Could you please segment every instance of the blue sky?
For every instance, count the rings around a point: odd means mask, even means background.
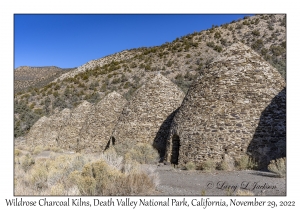
[[[57,66],[62,68],[77,67],[91,60],[95,59],[127,49],[143,47],[157,46],[193,32],[207,29],[214,25],[219,25],[243,18],[246,14],[222,15],[194,15],[190,14],[184,15],[139,15],[135,14],[129,15],[124,15],[120,14],[116,15],[74,15],[59,15],[55,14],[51,15],[42,15],[14,14],[14,67],[25,66]]]

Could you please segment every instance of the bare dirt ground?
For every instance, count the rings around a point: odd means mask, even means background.
[[[160,183],[157,189],[160,195],[174,195],[178,196],[189,195],[214,195],[218,196],[235,195],[240,190],[246,190],[251,192],[255,195],[270,196],[286,196],[286,178],[276,178],[273,173],[268,172],[248,170],[240,171],[215,171],[211,172],[195,171],[191,171],[176,169],[169,165],[163,165],[157,167],[156,171],[159,175]]]

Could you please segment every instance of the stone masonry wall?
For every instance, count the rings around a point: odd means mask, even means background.
[[[65,123],[65,124],[59,134],[58,138],[59,144],[61,148],[69,150],[78,151],[78,146],[80,139],[80,134],[81,130],[87,119],[90,113],[94,108],[94,106],[90,103],[86,101],[83,101],[82,103],[78,105],[75,109],[73,109],[70,117]]]
[[[247,153],[248,148],[252,141],[264,110],[269,106],[272,101],[285,87],[285,82],[277,70],[264,60],[250,48],[240,43],[236,43],[231,46],[211,63],[203,70],[190,88],[181,106],[175,116],[171,128],[170,135],[167,142],[166,156],[166,160],[183,165],[189,161],[192,161],[199,165],[204,161],[208,159],[213,159],[216,161],[221,161],[225,154],[236,159]],[[272,120],[264,120],[263,128],[260,128],[260,135],[268,134],[270,127],[281,135],[273,136],[264,142],[264,138],[257,139],[256,143],[251,145],[251,150],[256,151],[260,148],[277,153],[278,149],[274,150],[272,144],[285,148],[285,97],[273,102],[277,105],[273,104],[269,111],[273,113],[272,118],[278,117],[277,125],[272,125]]]
[[[44,143],[43,140],[45,137],[46,133],[44,132],[43,132],[45,128],[47,128],[49,124],[49,118],[48,118],[45,116],[43,116],[34,124],[28,133],[26,137],[26,143],[30,146],[34,146],[34,147],[38,145],[42,145]]]
[[[158,131],[162,135],[169,132],[169,126],[161,126],[164,122],[180,105],[184,97],[184,93],[174,84],[169,80],[160,74],[154,74],[150,80],[137,90],[135,94],[125,107],[114,129],[112,138],[116,145],[124,143],[133,145],[140,142],[153,144],[159,151],[164,151],[166,138],[161,138],[157,136]]]
[[[127,101],[125,98],[116,92],[113,92],[109,94],[97,104],[93,110],[89,115],[80,133],[80,142],[79,149],[86,152],[103,152],[105,149],[109,141],[114,127]]]

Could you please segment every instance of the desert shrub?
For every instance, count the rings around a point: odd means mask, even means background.
[[[125,154],[125,159],[131,159],[136,161],[141,164],[149,164],[158,162],[159,158],[159,155],[157,150],[152,146],[146,143],[139,143],[133,147],[129,152]]]
[[[280,45],[281,47],[286,48],[286,41],[283,41]]]
[[[77,186],[71,186],[73,187],[69,187],[67,190],[66,195],[71,196],[80,196],[81,195],[79,190]]]
[[[221,36],[220,32],[216,32],[214,35],[214,38],[218,39],[222,37]]]
[[[274,160],[270,161],[270,164],[268,166],[268,170],[274,173],[279,177],[285,177],[286,175],[286,158],[284,157],[285,158],[281,158]]]
[[[182,80],[183,78],[182,74],[180,73],[176,75],[175,78],[177,80]]]
[[[122,170],[122,172],[126,174],[127,175],[132,173],[136,173],[140,171],[141,169],[141,165],[137,162],[129,158],[130,159],[126,158],[128,159],[125,159],[124,164]]]
[[[264,44],[262,40],[260,39],[259,39],[254,42],[253,43],[251,46],[254,50],[258,50],[264,47]]]
[[[129,101],[134,92],[140,87],[139,85],[135,86],[134,83],[131,88],[130,86],[130,88],[124,95],[124,97],[127,98],[125,99]]]
[[[107,89],[107,84],[105,83],[103,83],[100,89],[101,92],[105,92]]]
[[[224,161],[220,161],[222,162],[217,163],[216,168],[218,170],[225,170],[225,171],[229,169],[229,167],[227,163]]]
[[[42,152],[44,149],[42,146],[39,145],[35,147],[33,151],[33,154],[36,155]]]
[[[117,84],[121,82],[121,78],[119,76],[118,78],[114,78],[111,83],[112,84]]]
[[[254,193],[248,190],[238,190],[236,194],[236,196],[254,196]]]
[[[220,39],[221,44],[224,46],[228,45],[227,44],[227,39],[221,38],[223,39]]]
[[[259,166],[258,165],[252,158],[247,155],[243,155],[245,156],[242,156],[238,159],[236,159],[235,164],[237,168],[237,169],[241,170],[250,169],[255,169]]]
[[[264,55],[266,55],[268,51],[266,48],[262,48],[261,50],[261,54]]]
[[[136,68],[137,66],[138,65],[134,62],[133,61],[130,65],[130,68]]]
[[[81,170],[88,160],[83,156],[82,155],[77,153],[78,154],[74,154],[76,155],[72,156],[71,162],[70,160],[70,164],[72,168],[72,170]]]
[[[54,168],[58,170],[63,170],[66,175],[67,175],[73,171],[76,170],[81,170],[84,164],[86,163],[84,159],[81,155],[60,155],[56,157],[54,162],[53,163],[53,168]]]
[[[222,51],[222,47],[218,45],[215,45],[213,49],[218,52],[221,52]]]
[[[138,173],[132,173],[125,177],[123,180],[122,187],[123,185],[123,190],[122,194],[125,195],[144,195],[149,193],[149,191],[154,190],[156,186],[155,187],[155,182],[154,182],[152,177],[142,172]]]
[[[190,74],[188,71],[184,76],[184,78],[190,81],[193,81],[196,77],[198,75],[194,74]]]
[[[65,189],[64,185],[62,183],[58,183],[52,186],[50,191],[50,195],[55,196],[65,195],[66,190]]]
[[[14,103],[14,112],[19,115],[19,118],[14,120],[14,136],[17,137],[25,135],[30,129],[33,125],[41,116],[28,106],[26,101],[22,100],[21,101],[15,100]]]
[[[79,191],[80,195],[95,195],[96,193],[96,181],[91,174],[80,173],[79,171],[74,171],[69,175],[68,180],[68,181],[77,187]],[[84,167],[86,172],[90,168],[91,170],[91,166],[90,164]]]
[[[55,146],[51,147],[50,146],[50,151],[57,152],[57,153],[61,153],[64,151],[60,148]]]
[[[14,164],[16,164],[16,165],[20,164],[20,158],[17,156],[15,156],[14,159]]]
[[[53,106],[54,108],[59,107],[57,108],[62,109],[67,108],[67,104],[65,100],[61,97],[56,97],[53,103]]]
[[[188,170],[195,170],[196,168],[196,166],[194,162],[190,161],[185,164],[185,169]]]
[[[250,25],[250,22],[246,20],[247,21],[243,21],[243,25]]]
[[[216,44],[212,41],[213,42],[208,42],[205,44],[209,47],[213,48],[215,45]]]
[[[122,164],[123,160],[123,157],[118,155],[114,147],[110,147],[109,149],[105,150],[105,152],[99,156],[101,157],[100,158],[104,160],[109,165],[118,170],[121,170],[123,166]]]
[[[77,186],[82,196],[83,195],[112,195],[114,190],[118,190],[115,187],[122,178],[121,172],[112,168],[103,160],[98,160],[94,162],[86,164],[83,169],[81,173],[77,171],[71,173],[69,177]]]
[[[93,176],[96,181],[97,193],[101,195],[104,195],[106,190],[112,186],[110,185],[114,185],[115,181],[120,178],[121,178],[121,174],[122,175],[120,171],[114,169],[110,166],[103,160],[99,160],[97,161],[92,163],[92,166]]]
[[[253,30],[252,33],[252,35],[256,36],[260,36],[260,34],[259,30]]]
[[[37,164],[35,164],[29,172],[28,176],[29,178],[29,182],[32,187],[39,190],[42,189],[44,189],[48,187],[47,183],[48,173],[46,166],[41,163]]]
[[[216,164],[213,160],[209,159],[205,161],[201,164],[201,169],[205,171],[211,171],[215,169],[216,168]]]
[[[272,55],[278,56],[283,54],[284,52],[285,54],[285,48],[284,48],[280,46],[273,45],[270,47],[270,51],[274,54]]]
[[[169,60],[166,65],[167,67],[171,67],[173,64],[174,63],[170,60]]]
[[[97,92],[93,92],[92,94],[88,94],[85,96],[85,100],[86,100],[91,103],[97,103],[100,99],[100,94]]]
[[[205,196],[206,195],[206,191],[205,190],[201,190],[201,196]]]
[[[125,174],[119,171],[114,169],[103,160],[97,160],[84,168],[89,172],[82,173],[78,172],[74,172],[70,174],[70,180],[73,180],[73,183],[76,183],[81,195],[130,195],[147,194],[156,187],[156,182],[157,176],[153,175],[141,170],[131,171],[131,173]]]
[[[22,153],[19,149],[15,149],[14,151],[14,155],[17,156],[21,156],[22,154]]]
[[[30,168],[35,162],[35,161],[30,154],[26,154],[26,155],[21,157],[20,159],[20,163],[22,168],[26,173]]]
[[[244,25],[240,24],[237,24],[235,29],[242,29],[242,26]]]
[[[55,185],[57,183],[63,180],[66,175],[63,170],[60,170],[56,168],[52,167],[51,168],[49,171],[47,178],[47,182],[49,186]]]
[[[145,70],[147,71],[151,70],[151,65],[149,63],[145,65]]]
[[[59,96],[58,91],[54,91],[53,94],[54,97],[58,97]]]
[[[70,174],[74,171],[78,171],[83,170],[83,166],[87,163],[88,160],[80,154],[76,154],[74,155],[61,155],[53,157],[51,161],[47,163],[49,163],[47,168],[49,169],[48,179],[48,183],[50,186],[60,182],[68,183],[68,178]]]

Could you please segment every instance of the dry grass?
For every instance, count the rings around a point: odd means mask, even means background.
[[[50,158],[35,158],[29,154],[15,157],[15,195],[102,195],[147,195],[155,189],[158,183],[158,177],[153,167],[145,166],[130,158],[125,162],[122,157],[118,156],[113,148],[98,156],[75,154],[65,154],[59,155],[52,153]]]
[[[19,149],[15,149],[14,151],[14,155],[17,156],[21,156],[22,154],[22,153]]]
[[[196,167],[195,163],[190,161],[191,162],[187,162],[185,165],[185,169],[188,170],[195,170],[196,168]]]
[[[236,160],[236,168],[240,170],[251,169],[255,169],[259,166],[258,165],[255,161],[254,162],[252,158],[247,155],[245,155]]]
[[[101,154],[100,158],[106,161],[107,163],[108,164],[115,168],[115,169],[120,170],[121,170],[123,166],[122,162],[123,164],[123,158],[122,156],[118,156],[116,150],[115,151],[114,147],[111,147],[102,154]]]
[[[225,171],[229,169],[228,163],[225,161],[220,161],[222,162],[218,163],[216,168],[219,170],[224,170]]]
[[[281,178],[286,177],[286,158],[284,157],[285,158],[281,158],[274,160],[270,161],[270,164],[268,166],[268,170],[274,173],[279,177]]]
[[[149,144],[145,143],[139,143],[135,146],[125,154],[125,159],[131,159],[141,164],[150,164],[157,163],[159,160],[159,155],[157,151],[154,147]]]
[[[238,190],[236,194],[236,196],[253,196],[256,195],[252,192],[248,190]]]
[[[56,183],[58,184],[53,185],[50,190],[50,195],[54,195],[58,196],[61,195],[65,195],[66,191],[64,185],[60,183]]]
[[[43,150],[44,152],[44,148],[41,146],[36,146],[33,150],[33,154],[36,155],[42,152]]]
[[[19,162],[20,160],[20,164],[22,168],[26,173],[30,168],[35,162],[35,161],[30,154],[26,154],[25,156],[20,157]]]
[[[216,168],[216,162],[213,160],[209,159],[205,161],[201,164],[201,168],[204,172],[205,171],[209,172],[215,170]]]
[[[29,149],[31,148],[26,145],[18,145],[14,147],[16,148],[15,149],[23,150],[27,151],[31,150]]]

